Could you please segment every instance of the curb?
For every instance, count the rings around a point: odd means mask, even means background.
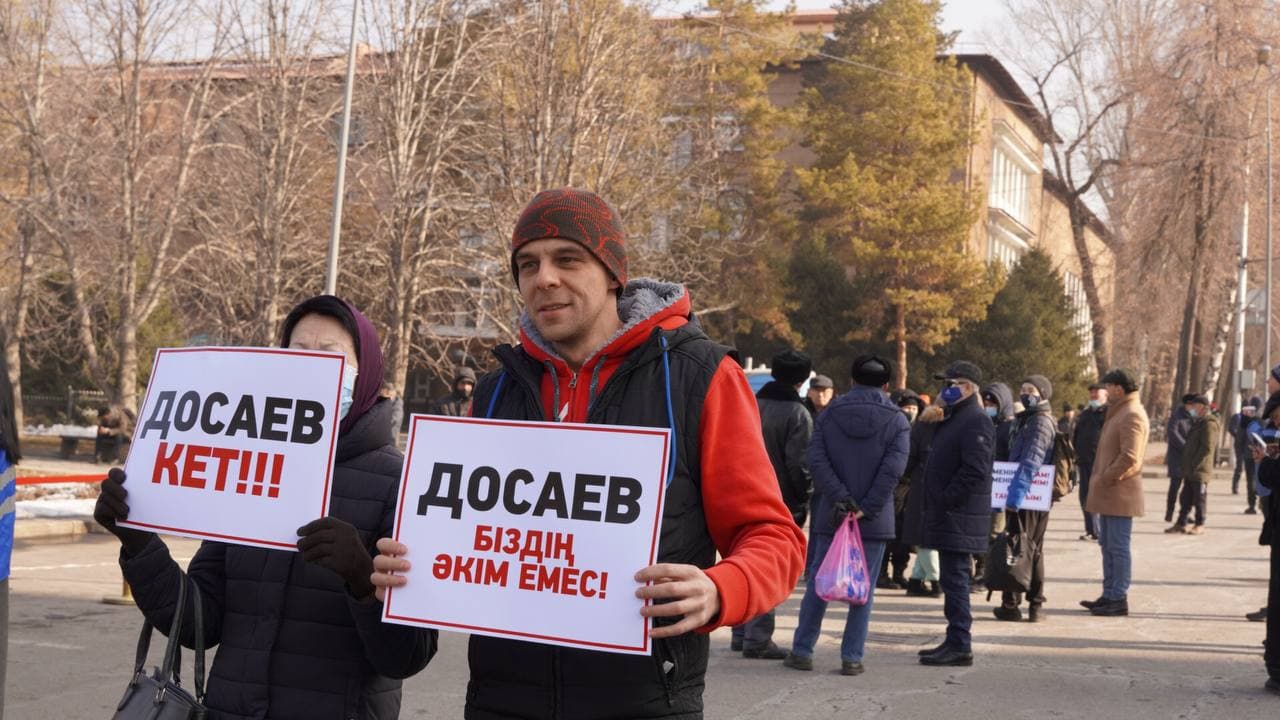
[[[69,519],[26,518],[17,520],[14,529],[14,540],[34,541],[66,539],[74,538],[87,534],[105,534],[107,531],[90,518],[86,519],[75,518]]]

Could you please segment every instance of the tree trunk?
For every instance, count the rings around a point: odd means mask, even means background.
[[[900,305],[895,308],[895,318],[894,333],[896,356],[895,378],[892,386],[898,389],[906,389],[908,380],[907,363],[907,337],[905,321],[905,309]]]
[[[1216,391],[1219,386],[1224,359],[1229,345],[1228,340],[1231,336],[1232,322],[1235,312],[1238,296],[1238,285],[1232,284],[1226,308],[1220,315],[1220,320],[1217,324],[1207,372],[1204,381],[1203,386],[1211,402],[1215,399]]]
[[[135,324],[127,321],[121,325],[120,336],[120,348],[121,356],[119,372],[115,390],[112,397],[112,402],[118,404],[136,415],[137,409],[137,385],[138,363],[137,328]]]

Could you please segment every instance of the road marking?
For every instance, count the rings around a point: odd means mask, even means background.
[[[47,649],[68,650],[85,650],[82,646],[51,642],[31,640],[27,640],[16,638],[10,638],[9,642],[13,645],[23,646]]]

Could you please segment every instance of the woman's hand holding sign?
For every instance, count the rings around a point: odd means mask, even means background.
[[[402,574],[411,568],[410,562],[402,557],[408,553],[408,547],[390,538],[383,538],[378,540],[377,545],[380,554],[373,559],[373,572],[370,580],[375,589],[376,598],[380,601],[385,601],[387,588],[404,586],[407,580]]]
[[[651,628],[650,637],[655,639],[679,636],[705,626],[720,613],[719,590],[703,570],[693,565],[681,564],[657,564],[644,569],[635,574],[635,581],[642,583],[652,583],[636,590],[636,598],[664,601],[643,607],[641,613],[643,617],[656,618],[683,616],[679,621],[671,625]]]

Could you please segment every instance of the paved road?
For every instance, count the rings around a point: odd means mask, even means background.
[[[747,718],[1008,718],[1126,718],[1280,718],[1280,700],[1260,690],[1265,678],[1260,654],[1263,626],[1241,617],[1266,602],[1265,551],[1255,543],[1261,516],[1242,516],[1243,496],[1231,497],[1225,479],[1211,486],[1209,534],[1202,537],[1164,536],[1162,517],[1149,516],[1135,525],[1135,583],[1130,595],[1133,615],[1127,619],[1093,618],[1076,607],[1077,600],[1098,595],[1099,560],[1097,546],[1076,540],[1081,530],[1074,495],[1054,512],[1048,534],[1048,620],[1037,625],[996,622],[984,597],[975,595],[975,667],[955,670],[924,668],[915,663],[915,650],[939,642],[943,628],[940,600],[905,598],[900,591],[878,593],[864,676],[840,677],[838,648],[843,612],[828,618],[812,674],[787,670],[776,662],[746,660],[728,651],[728,631],[715,632],[706,699],[708,720]],[[118,591],[115,542],[109,536],[92,535],[70,543],[21,544],[14,556],[7,718],[18,720],[98,720],[109,717],[127,679],[139,622],[136,610],[101,604],[100,597]],[[461,718],[466,676],[465,636],[442,632],[440,654],[426,671],[406,683],[403,718]],[[800,598],[796,593],[779,614],[777,640],[788,645]],[[1147,507],[1163,507],[1163,479],[1147,480]],[[174,556],[188,558],[196,543],[173,538]]]

